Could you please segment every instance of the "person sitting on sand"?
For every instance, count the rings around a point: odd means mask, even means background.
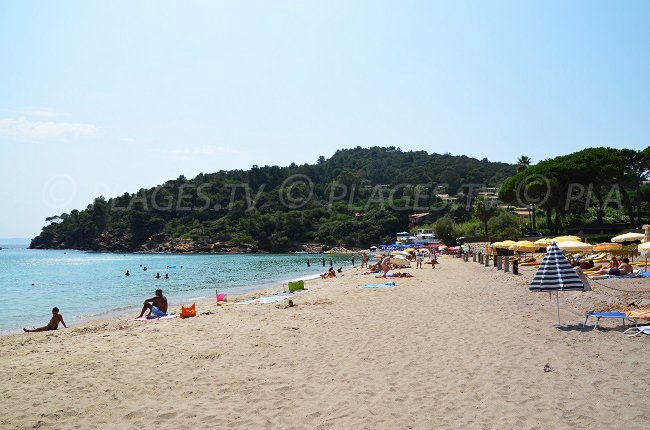
[[[336,277],[336,273],[333,267],[330,267],[327,277],[330,278],[334,278]]]
[[[620,273],[620,276],[624,276],[629,274],[633,272],[633,268],[629,263],[629,259],[625,256],[621,261],[618,268]]]
[[[67,327],[63,319],[62,315],[59,314],[59,308],[55,306],[52,310],[52,318],[46,326],[30,330],[23,328],[24,332],[35,332],[44,331],[57,330],[59,323],[63,324],[64,328],[68,328]]]
[[[592,260],[582,260],[580,263],[580,269],[585,270],[593,268],[595,265]]]
[[[141,318],[148,309],[149,311],[147,318],[153,314],[153,316],[158,317],[166,316],[168,308],[168,302],[161,289],[157,289],[155,292],[155,296],[149,299],[145,300],[141,313],[137,318]]]

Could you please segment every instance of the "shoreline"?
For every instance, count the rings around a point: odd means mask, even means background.
[[[305,280],[305,292],[310,283],[320,280],[320,275],[306,275],[263,284],[254,286],[245,286],[237,287],[233,293],[225,292],[228,299],[233,298],[225,303],[231,304],[240,301],[252,299],[271,294],[277,291],[278,288],[292,281]],[[101,315],[84,318],[77,323],[69,324],[67,328],[60,327],[56,330],[46,332],[53,333],[71,329],[76,327],[83,328],[88,324],[99,323],[106,323],[124,320],[133,320],[135,316],[132,318],[128,318],[132,310],[134,314],[140,312],[142,304],[108,310]],[[182,305],[190,305],[195,302],[198,315],[200,306],[207,307],[216,303],[216,297],[201,296],[194,298],[188,298],[186,303],[176,304],[170,304],[168,311],[170,313],[180,314]],[[22,335],[28,334],[19,329],[8,331],[0,331],[0,338],[10,336]],[[343,274],[354,270],[360,266],[343,266]]]

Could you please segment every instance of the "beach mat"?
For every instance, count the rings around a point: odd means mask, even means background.
[[[144,316],[139,318],[135,318],[134,320],[139,321],[153,321],[158,320],[173,319],[178,317],[180,315],[176,314],[171,314],[161,317],[148,317]]]
[[[288,295],[286,296],[269,296],[261,297],[254,299],[239,302],[234,303],[238,305],[261,304],[267,304],[279,302],[294,297]]]
[[[388,282],[381,284],[369,284],[358,287],[361,288],[368,289],[373,288],[390,288],[395,286],[396,285],[395,282],[390,281],[392,282]]]

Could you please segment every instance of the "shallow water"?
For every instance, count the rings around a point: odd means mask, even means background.
[[[249,254],[158,254],[94,253],[75,251],[14,249],[0,249],[0,333],[16,332],[23,327],[41,326],[46,324],[51,316],[51,307],[58,306],[68,325],[96,318],[137,313],[144,299],[152,297],[156,288],[162,288],[172,306],[215,296],[215,289],[225,293],[238,293],[285,283],[289,280],[314,276],[323,271],[320,255],[293,254],[289,255]],[[349,266],[349,257],[342,255],[332,255],[335,267]],[[305,266],[307,257],[314,263],[310,269]],[[154,278],[159,271],[162,279]],[[124,275],[128,269],[132,276]],[[165,274],[170,275],[168,280],[164,279]],[[329,254],[326,258],[329,268]]]

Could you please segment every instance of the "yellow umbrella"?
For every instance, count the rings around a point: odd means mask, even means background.
[[[641,252],[646,252],[650,251],[650,242],[644,242],[638,246],[638,251]]]
[[[620,235],[616,236],[611,239],[612,242],[617,242],[636,241],[643,240],[645,236],[643,235],[645,234],[637,233],[627,233]]]
[[[403,251],[407,252],[415,252],[415,249],[411,248],[408,248]]]
[[[549,245],[553,243],[553,239],[547,238],[543,238],[539,239],[532,243],[542,246],[546,246]]]
[[[511,240],[505,240],[507,241],[497,242],[494,244],[493,245],[494,248],[508,248],[514,244],[515,242]]]
[[[622,249],[623,246],[619,243],[601,243],[593,246],[593,251],[598,252],[607,251],[618,250]]]
[[[565,242],[569,241],[574,242],[582,242],[582,239],[576,236],[570,235],[566,236],[560,236],[553,238],[553,241],[558,242]]]
[[[564,241],[562,242],[556,243],[559,248],[564,251],[591,251],[594,247],[591,245],[586,243],[575,241]]]
[[[519,241],[512,244],[509,248],[509,249],[514,251],[529,252],[533,252],[537,250],[540,246],[535,244],[535,243],[528,241]]]

